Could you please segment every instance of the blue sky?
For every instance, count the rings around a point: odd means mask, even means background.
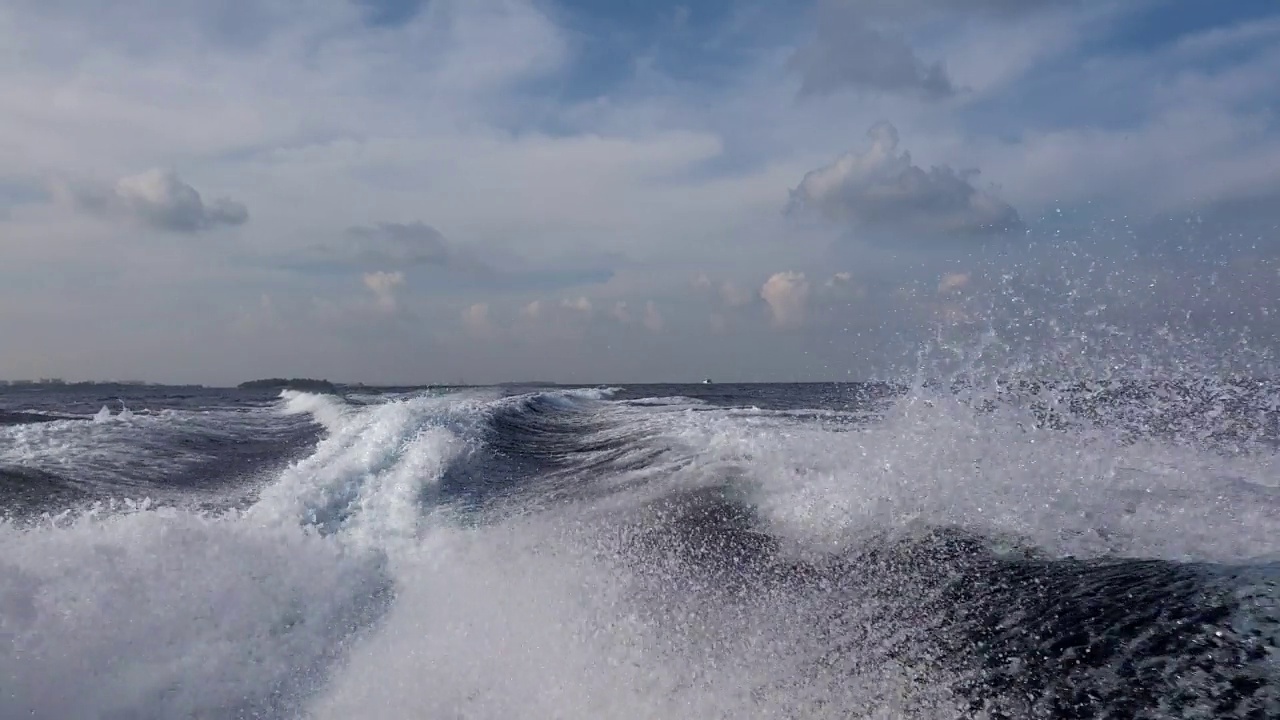
[[[902,373],[922,338],[985,336],[1052,347],[1038,332],[1102,332],[1134,339],[1169,326],[1186,335],[1275,337],[1280,176],[1277,82],[1280,72],[1280,6],[1273,2],[998,0],[626,3],[579,0],[309,0],[305,1],[135,0],[109,7],[83,0],[15,0],[0,13],[0,376],[144,377],[218,384],[278,373],[370,382],[494,381],[533,378],[580,382],[719,379],[782,380],[882,377]],[[1033,311],[1010,289],[1013,275],[1040,288]]]

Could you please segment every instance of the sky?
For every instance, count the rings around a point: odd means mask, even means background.
[[[1201,364],[1261,372],[1280,334],[1274,302],[1280,295],[1280,3],[1131,0],[836,0],[624,3],[617,0],[130,0],[10,0],[0,5],[0,378],[134,379],[221,384],[279,375],[391,384],[548,380],[579,383],[838,380],[898,377],[925,364],[998,356],[1003,364],[1058,362],[1084,354],[1106,364]]]

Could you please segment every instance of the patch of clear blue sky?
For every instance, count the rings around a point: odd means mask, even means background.
[[[562,102],[575,102],[613,94],[631,85],[643,63],[677,82],[703,86],[710,94],[730,86],[746,64],[781,45],[797,45],[810,30],[812,1],[754,0],[541,0],[542,9],[573,34],[577,56],[565,75],[535,88],[541,92],[554,92]],[[1024,82],[1025,104],[1029,109],[1054,107],[1072,72],[1079,72],[1082,57],[1122,57],[1157,52],[1183,37],[1215,27],[1225,27],[1280,14],[1278,0],[1232,0],[1223,3],[1206,0],[1133,0],[1114,26],[1085,40],[1078,54],[1042,68]],[[368,23],[377,26],[394,26],[413,20],[430,0],[350,0],[365,10]],[[1206,71],[1240,61],[1258,48],[1252,44],[1224,51],[1204,60]],[[1100,103],[1123,112],[1126,103]]]
[[[394,27],[408,22],[418,15],[426,4],[428,0],[352,0],[352,2],[361,8],[365,14],[365,20],[369,25],[377,27]]]
[[[599,98],[623,99],[657,93],[705,96],[708,102],[732,93],[749,67],[782,48],[799,46],[813,29],[813,0],[786,3],[782,0],[540,0],[541,7],[572,35],[575,59],[558,77],[536,81],[520,89],[551,105],[566,106]],[[1111,72],[1115,64],[1160,54],[1185,36],[1280,15],[1280,0],[1131,0],[1112,25],[1095,29],[1075,51],[1043,64],[994,97],[961,107],[954,119],[973,131],[1012,139],[1030,130],[1089,127],[1113,130],[1138,127],[1149,118],[1150,110],[1132,84],[1135,80],[1150,81],[1151,77],[1131,78]],[[392,26],[413,20],[429,0],[351,0],[367,9],[369,24]],[[513,132],[575,133],[581,129],[567,124],[560,112],[515,115],[503,123]],[[1193,61],[1196,70],[1213,72],[1247,60],[1264,46],[1266,39],[1227,47]],[[725,154],[696,171],[714,174],[754,164],[749,142],[740,142],[723,128],[716,128],[726,142]],[[1153,70],[1167,76],[1192,66],[1171,63]],[[917,38],[922,58],[930,59],[928,32]],[[647,67],[661,82],[647,81],[642,67]],[[1255,102],[1265,107],[1278,98],[1270,95]]]
[[[1158,49],[1181,38],[1214,27],[1224,27],[1280,15],[1280,3],[1275,0],[1231,0],[1227,2],[1215,2],[1203,0],[1167,0],[1163,2],[1137,3],[1138,11],[1127,16],[1102,43],[1106,45],[1138,51]]]
[[[624,0],[546,0],[541,7],[570,33],[575,60],[556,78],[540,80],[520,89],[548,104],[562,108],[601,100],[625,106],[628,101],[680,97],[674,108],[721,105],[740,91],[752,71],[806,34],[812,0],[790,3],[773,0],[715,0],[631,2]],[[715,122],[693,111],[680,117],[645,117],[638,121],[718,133],[726,146],[726,152],[690,171],[692,175],[713,175],[744,169],[763,159],[752,154],[753,142],[733,135],[732,128],[700,126],[699,122]],[[570,135],[582,131],[571,116],[552,112],[511,118],[506,126],[514,132],[536,131],[556,135]]]
[[[566,100],[583,99],[606,94],[631,78],[638,60],[653,61],[665,73],[677,78],[701,79],[710,83],[740,67],[761,29],[776,27],[778,19],[796,16],[798,8],[809,6],[809,0],[799,3],[765,2],[754,0],[656,0],[647,3],[634,0],[540,0],[541,9],[574,34],[579,55],[562,87]],[[377,27],[394,27],[411,21],[421,13],[430,0],[350,0],[364,11],[367,24]]]
[[[646,63],[663,75],[676,80],[711,85],[724,84],[749,61],[761,28],[756,26],[761,4],[725,0],[630,2],[623,0],[561,0],[552,10],[553,14],[575,33],[581,54],[564,89],[568,99],[582,99],[606,94],[633,78],[639,65]]]
[[[10,208],[19,205],[44,202],[50,200],[50,192],[35,180],[7,180],[0,177],[0,217],[4,216]]]
[[[1088,127],[1112,130],[1139,127],[1149,116],[1150,108],[1142,102],[1146,88],[1133,88],[1134,78],[1115,71],[1118,66],[1158,55],[1165,65],[1150,67],[1156,79],[1191,69],[1207,73],[1217,72],[1253,58],[1272,38],[1264,38],[1227,46],[1189,61],[1175,62],[1168,50],[1181,39],[1208,31],[1280,16],[1280,3],[1275,0],[1234,0],[1230,2],[1208,2],[1204,0],[1167,0],[1160,2],[1133,2],[1131,11],[1121,15],[1116,23],[1087,38],[1077,50],[1039,67],[998,96],[966,108],[960,117],[967,127],[1012,138],[1028,130]],[[1276,95],[1255,99],[1258,104],[1270,104],[1280,95],[1280,83]],[[1150,83],[1154,76],[1149,74],[1139,79]]]

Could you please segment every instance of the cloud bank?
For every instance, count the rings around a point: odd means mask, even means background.
[[[0,4],[0,138],[0,377],[146,377],[153,380],[234,383],[251,376],[304,375],[392,383],[533,378],[583,382],[879,378],[915,361],[920,341],[983,327],[1012,344],[1027,322],[1129,333],[1132,348],[1165,324],[1215,338],[1218,357],[1238,352],[1225,338],[1248,330],[1255,346],[1276,344],[1280,209],[1280,132],[1270,111],[1280,100],[1280,10],[1260,3],[1207,4],[992,0],[816,0],[804,3],[622,8],[551,0],[309,0],[304,7],[140,0],[106,14],[87,0]]]

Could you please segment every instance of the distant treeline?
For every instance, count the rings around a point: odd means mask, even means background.
[[[326,380],[303,378],[270,378],[249,381],[239,384],[238,388],[244,390],[274,390],[289,389],[307,392],[314,392],[331,393],[336,391],[336,385]]]

